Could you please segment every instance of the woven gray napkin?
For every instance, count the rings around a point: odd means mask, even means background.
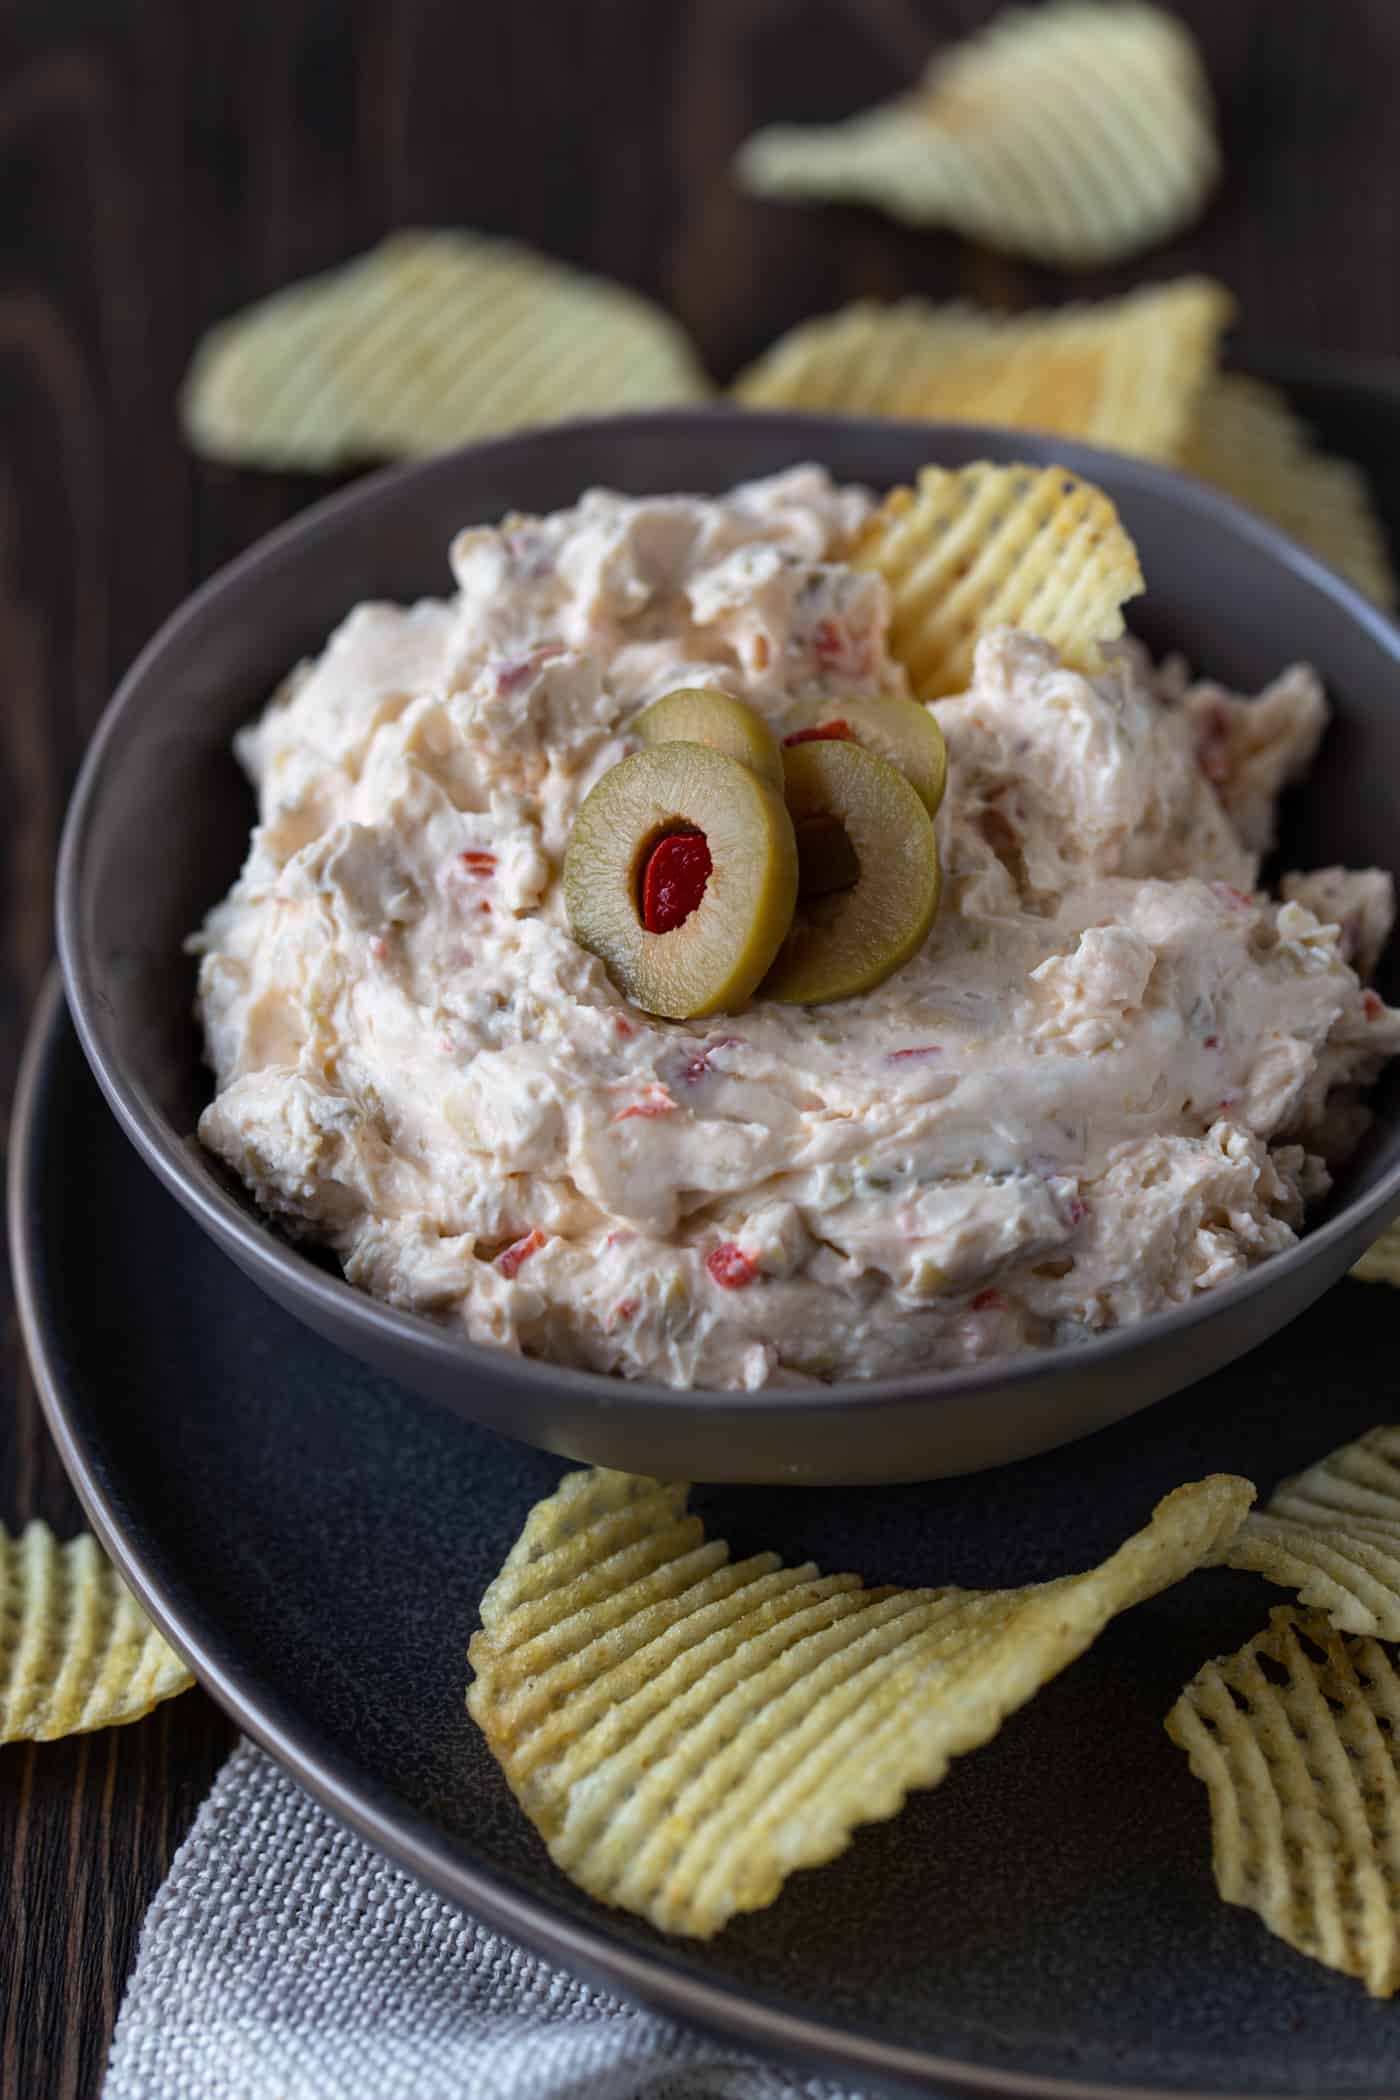
[[[472,1921],[393,1867],[330,1817],[256,1747],[244,1741],[222,1769],[149,1911],[116,2029],[102,2100],[798,2100],[844,2100],[831,2084],[772,2067],[583,1985]]]

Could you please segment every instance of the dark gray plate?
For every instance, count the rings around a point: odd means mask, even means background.
[[[1300,656],[1321,669],[1338,711],[1317,768],[1285,809],[1284,850],[1293,866],[1376,862],[1400,870],[1395,788],[1400,778],[1400,631],[1312,559],[1214,492],[1146,464],[1032,434],[837,418],[749,415],[718,408],[533,431],[369,479],[299,518],[224,571],[176,613],[125,679],[87,758],[65,830],[59,890],[59,944],[72,1010],[88,1056],[123,1126],[149,1165],[243,1270],[319,1332],[470,1419],[565,1454],[638,1471],[731,1480],[884,1481],[954,1473],[1024,1456],[1112,1422],[1240,1356],[1336,1281],[1400,1204],[1400,1072],[1376,1093],[1377,1123],[1301,1243],[1225,1287],[1077,1347],[942,1372],[757,1393],[686,1392],[547,1366],[470,1344],[459,1330],[377,1302],[283,1240],[190,1138],[209,1089],[191,1020],[192,972],[179,964],[180,940],[227,887],[244,853],[253,808],[227,748],[233,728],[260,708],[274,679],[364,596],[406,597],[444,585],[444,550],[455,527],[511,508],[553,509],[600,479],[636,493],[726,485],[809,457],[878,488],[909,477],[931,456],[952,464],[985,455],[1063,461],[1109,489],[1139,545],[1150,588],[1133,622],[1155,649],[1178,648],[1210,673],[1250,690]],[[1400,984],[1400,956],[1393,952],[1381,988]]]
[[[700,1948],[666,1943],[640,1923],[593,1905],[555,1873],[463,1713],[464,1653],[481,1590],[560,1465],[395,1387],[323,1343],[245,1280],[139,1164],[103,1105],[66,1017],[52,994],[37,1022],[14,1129],[11,1223],[23,1319],[48,1417],[95,1525],[136,1588],[221,1702],[336,1812],[449,1896],[552,1957],[756,2049],[803,2056],[862,2086],[946,2092],[1400,2094],[1397,2012],[1295,1955],[1212,1893],[1205,1797],[1160,1726],[1173,1695],[1197,1665],[1256,1630],[1276,1593],[1242,1575],[1202,1575],[1132,1613],[984,1750],[825,1870],[797,1877],[777,1905]],[[1386,1288],[1346,1283],[1234,1369],[1075,1447],[972,1480],[864,1491],[725,1488],[698,1501],[743,1551],[763,1544],[884,1579],[995,1584],[1045,1577],[1103,1554],[1174,1484],[1216,1468],[1242,1469],[1263,1484],[1368,1426],[1390,1403],[1398,1301]]]

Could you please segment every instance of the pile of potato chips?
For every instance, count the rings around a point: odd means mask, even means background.
[[[706,402],[716,392],[677,324],[645,297],[505,241],[466,231],[404,231],[355,261],[283,290],[217,326],[198,348],[181,395],[184,428],[198,451],[226,462],[318,471],[434,450],[567,418]],[[938,54],[913,92],[832,129],[761,131],[739,155],[739,180],[764,196],[867,198],[916,223],[942,223],[988,245],[1071,268],[1119,259],[1169,235],[1197,212],[1220,170],[1208,89],[1195,45],[1179,21],[1143,0],[1050,0],[1034,10],[1011,6],[973,39]],[[885,307],[863,302],[794,328],[735,381],[730,397],[750,407],[975,422],[1052,432],[1183,468],[1220,487],[1303,541],[1381,604],[1394,604],[1395,581],[1361,470],[1318,453],[1279,392],[1220,369],[1220,341],[1233,311],[1229,293],[1207,279],[1187,278],[1110,301],[1018,316],[909,298]]]
[[[1217,1557],[1221,1564],[1255,1572],[1298,1594],[1298,1606],[1274,1610],[1267,1628],[1234,1656],[1206,1664],[1181,1695],[1165,1724],[1209,1792],[1216,1883],[1224,1900],[1254,1909],[1269,1928],[1304,1954],[1362,1980],[1373,1996],[1388,1997],[1400,1987],[1400,1688],[1389,1644],[1400,1641],[1400,1425],[1379,1427],[1280,1486],[1263,1510],[1250,1515]]]
[[[1400,1679],[1386,1644],[1400,1640],[1400,1427],[1381,1428],[1319,1462],[1251,1515],[1252,1484],[1225,1474],[1179,1487],[1101,1567],[1018,1590],[877,1587],[761,1552],[737,1563],[688,1511],[685,1485],[597,1470],[569,1474],[534,1511],[482,1604],[467,1701],[515,1795],[563,1871],[599,1900],[637,1912],[663,1931],[703,1938],[776,1899],[789,1875],[837,1857],[861,1825],[897,1815],[911,1789],[932,1787],[1088,1648],[1114,1616],[1210,1564],[1252,1570],[1299,1594],[1235,1655],[1205,1664],[1164,1722],[1208,1790],[1217,1885],[1223,1900],[1248,1907],[1292,1946],[1387,1997],[1400,1987]]]
[[[317,471],[426,452],[567,418],[706,402],[715,391],[677,324],[643,296],[498,238],[443,230],[398,233],[359,259],[277,293],[215,327],[197,350],[180,398],[185,430],[198,451],[230,463]],[[765,196],[868,198],[917,223],[943,223],[992,246],[1071,268],[1118,259],[1164,237],[1195,215],[1220,170],[1208,89],[1196,46],[1177,19],[1142,0],[1049,0],[1035,10],[1011,6],[975,37],[938,54],[912,93],[833,129],[761,131],[739,156],[739,180]],[[1319,454],[1277,390],[1219,369],[1220,340],[1233,310],[1228,292],[1206,279],[1186,278],[1109,302],[1016,316],[918,300],[855,305],[792,329],[733,384],[732,397],[752,407],[978,422],[1056,433],[1188,469],[1282,526],[1385,605],[1395,603],[1395,581],[1361,470]]]
[[[863,302],[791,330],[735,381],[733,394],[749,407],[979,422],[1048,431],[1181,468],[1220,488],[1309,546],[1382,605],[1394,605],[1397,587],[1361,469],[1318,452],[1281,394],[1265,382],[1220,371],[1221,342],[1234,305],[1224,288],[1204,278],[1186,278],[1111,301],[1016,316],[986,314],[960,303],[941,307],[910,299],[884,308]]]
[[[185,429],[198,450],[229,463],[313,470],[449,448],[454,444],[590,413],[704,403],[714,392],[676,326],[643,299],[507,244],[461,233],[401,234],[357,262],[280,293],[215,329],[196,354],[181,397]],[[1207,278],[1189,277],[1108,301],[1016,316],[909,298],[884,307],[864,301],[792,329],[735,380],[730,397],[746,407],[988,424],[1049,432],[1179,467],[1211,482],[1308,545],[1382,605],[1395,603],[1395,580],[1361,469],[1319,453],[1277,389],[1219,368],[1221,341],[1234,307],[1227,291]]]

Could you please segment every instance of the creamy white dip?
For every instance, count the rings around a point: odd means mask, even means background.
[[[1365,1116],[1357,1095],[1400,1047],[1400,1017],[1362,984],[1394,917],[1389,876],[1335,869],[1284,878],[1282,903],[1255,890],[1279,789],[1311,759],[1327,719],[1317,678],[1297,666],[1251,701],[1152,667],[1131,643],[1089,681],[1030,636],[1002,631],[980,644],[971,691],[937,704],[951,765],[939,820],[945,899],[924,951],[870,994],[807,1010],[761,1001],[722,1022],[666,1023],[630,1007],[568,931],[558,875],[573,816],[599,775],[626,755],[636,712],[675,686],[711,685],[749,701],[780,732],[798,696],[906,690],[885,649],[885,587],[839,559],[869,500],[808,466],[713,499],[587,493],[574,510],[463,532],[451,550],[458,591],[448,602],[359,606],[237,742],[260,805],[246,868],[199,936],[199,1005],[218,1088],[199,1133],[284,1223],[332,1245],[351,1280],[394,1304],[459,1322],[474,1340],[673,1385],[739,1386],[945,1367],[1083,1337],[1210,1289],[1291,1242]]]

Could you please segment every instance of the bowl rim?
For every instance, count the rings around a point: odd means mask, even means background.
[[[758,412],[716,403],[707,407],[583,419],[532,429],[381,469],[307,507],[214,572],[167,616],[118,682],[84,754],[62,827],[55,895],[57,947],[66,997],[83,1052],[116,1119],[142,1159],[201,1226],[265,1288],[313,1305],[324,1322],[373,1338],[381,1362],[386,1348],[463,1373],[484,1374],[507,1386],[535,1386],[544,1377],[561,1396],[692,1414],[725,1413],[741,1400],[747,1415],[780,1417],[908,1405],[1024,1385],[1065,1369],[1098,1370],[1121,1356],[1224,1316],[1266,1290],[1279,1289],[1333,1245],[1368,1225],[1377,1233],[1400,1211],[1400,1162],[1286,1249],[1200,1297],[1101,1332],[1065,1350],[1042,1349],[946,1370],[909,1371],[885,1378],[752,1389],[677,1387],[569,1366],[474,1342],[462,1331],[374,1297],[318,1265],[246,1208],[212,1176],[190,1172],[191,1139],[181,1138],[140,1085],[128,1076],[110,1043],[81,923],[86,851],[109,754],[164,652],[225,595],[237,593],[338,527],[347,513],[397,507],[408,491],[459,474],[465,461],[508,465],[512,455],[555,437],[699,434],[718,425],[811,445],[803,456],[821,461],[823,431],[867,431],[887,442],[902,437],[934,458],[943,440],[984,440],[992,457],[1014,457],[1018,445],[1062,448],[1067,468],[1091,479],[1102,474],[1114,500],[1124,488],[1154,492],[1192,516],[1220,525],[1266,554],[1294,581],[1323,593],[1400,668],[1400,626],[1343,577],[1278,529],[1192,474],[1046,433],[959,422],[918,422],[793,412]]]

